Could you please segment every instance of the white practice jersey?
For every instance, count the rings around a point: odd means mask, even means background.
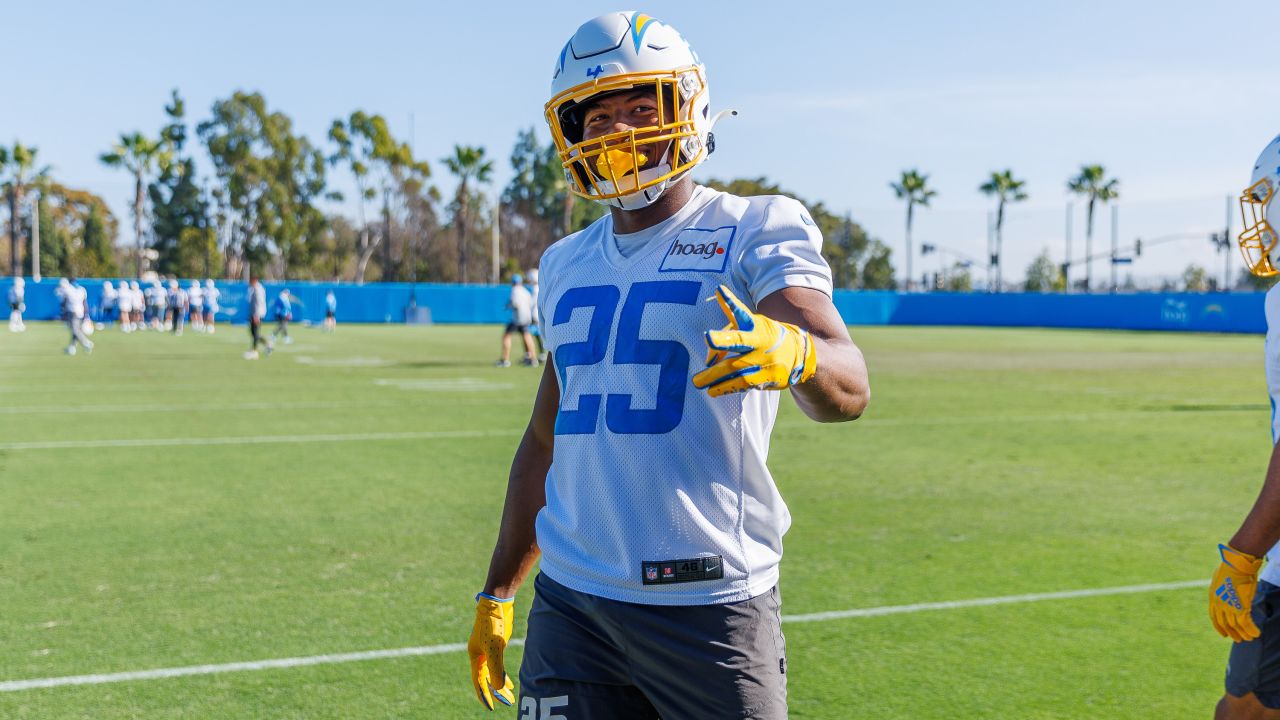
[[[511,310],[511,323],[522,326],[532,325],[534,315],[533,304],[533,297],[527,288],[522,285],[512,285],[507,307]]]
[[[551,246],[542,257],[540,307],[543,335],[557,371],[561,399],[555,427],[554,459],[546,480],[546,506],[538,513],[536,527],[542,568],[552,579],[579,591],[620,601],[664,605],[714,604],[741,601],[764,593],[777,583],[782,539],[790,524],[790,514],[765,464],[780,395],[777,391],[753,391],[714,398],[692,386],[691,377],[705,367],[704,332],[724,326],[727,320],[712,297],[715,287],[724,283],[750,307],[784,287],[804,287],[831,294],[831,272],[820,253],[822,237],[800,202],[777,196],[742,198],[698,186],[688,204],[674,217],[640,233],[615,237],[610,215]]]
[[[119,296],[118,292],[113,287],[111,288],[104,287],[102,291],[101,300],[101,305],[104,310],[114,309],[117,304]]]
[[[84,317],[84,306],[88,292],[78,285],[70,285],[59,289],[55,293],[60,302],[62,312],[67,316],[78,319]]]
[[[1264,343],[1265,369],[1271,407],[1271,430],[1273,444],[1280,442],[1280,377],[1280,285],[1275,285],[1265,294],[1264,307],[1267,329]],[[1259,578],[1275,585],[1280,585],[1280,543],[1267,553],[1268,562],[1264,567]]]
[[[25,293],[24,288],[16,285],[11,285],[8,291],[8,300],[11,305],[24,303],[24,299]]]
[[[265,288],[260,284],[248,287],[248,298],[249,308],[252,318],[256,320],[260,320],[266,316],[266,295]]]
[[[205,303],[207,311],[215,313],[220,309],[219,302],[221,294],[219,288],[206,286],[204,292]]]
[[[192,285],[187,291],[188,301],[191,308],[195,309],[199,309],[203,307],[204,299],[204,291],[199,285]]]

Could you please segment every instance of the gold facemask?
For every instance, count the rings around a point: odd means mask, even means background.
[[[626,73],[578,86],[555,96],[545,107],[545,116],[573,193],[590,200],[608,200],[623,197],[660,184],[691,169],[706,156],[706,148],[699,142],[697,153],[691,156],[685,150],[685,139],[698,136],[693,113],[698,101],[706,91],[705,82],[698,67],[687,67],[669,71]],[[652,86],[656,97],[658,124],[604,135],[576,142],[566,136],[563,120],[567,111],[597,95],[627,90],[648,90]],[[667,170],[652,177],[643,177],[650,159],[656,160],[655,167],[666,166]]]
[[[1238,237],[1238,242],[1249,271],[1258,277],[1271,277],[1279,274],[1271,259],[1271,254],[1277,244],[1277,235],[1266,219],[1266,209],[1275,192],[1268,179],[1264,178],[1245,190],[1240,197],[1241,212],[1245,227]]]

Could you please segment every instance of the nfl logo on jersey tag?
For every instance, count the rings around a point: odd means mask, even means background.
[[[716,272],[723,272],[727,265],[731,247],[736,231],[736,226],[727,226],[713,229],[687,228],[679,233],[668,250],[659,268],[661,272],[695,271]]]

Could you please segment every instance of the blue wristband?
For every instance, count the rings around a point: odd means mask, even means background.
[[[514,597],[508,598],[500,598],[480,591],[476,596],[477,601],[482,598],[488,599],[500,603],[509,603],[514,601]]]

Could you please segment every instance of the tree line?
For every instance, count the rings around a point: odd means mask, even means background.
[[[482,147],[458,144],[439,163],[457,183],[447,198],[436,187],[435,167],[394,134],[383,116],[358,110],[333,120],[322,143],[316,143],[297,131],[290,116],[270,106],[260,93],[238,91],[213,103],[208,116],[192,124],[183,99],[175,89],[163,107],[164,119],[155,132],[122,132],[97,159],[131,178],[129,231],[123,238],[120,223],[100,196],[61,184],[52,168],[39,164],[39,149],[17,141],[0,149],[0,189],[4,194],[8,230],[0,254],[8,256],[10,274],[33,274],[32,234],[38,231],[40,275],[136,276],[148,271],[179,277],[242,277],[251,269],[262,277],[346,281],[493,282],[536,264],[546,246],[600,218],[606,208],[570,194],[554,144],[541,142],[533,128],[519,131],[509,157],[512,179],[503,189],[491,188],[495,159]],[[896,287],[888,246],[873,238],[848,215],[833,214],[820,202],[807,201],[763,178],[706,181],[711,186],[743,195],[784,194],[806,203],[826,240],[824,249],[839,287],[880,289]],[[343,202],[354,217],[323,210],[330,202]],[[349,178],[349,197],[331,186],[338,176]]]

